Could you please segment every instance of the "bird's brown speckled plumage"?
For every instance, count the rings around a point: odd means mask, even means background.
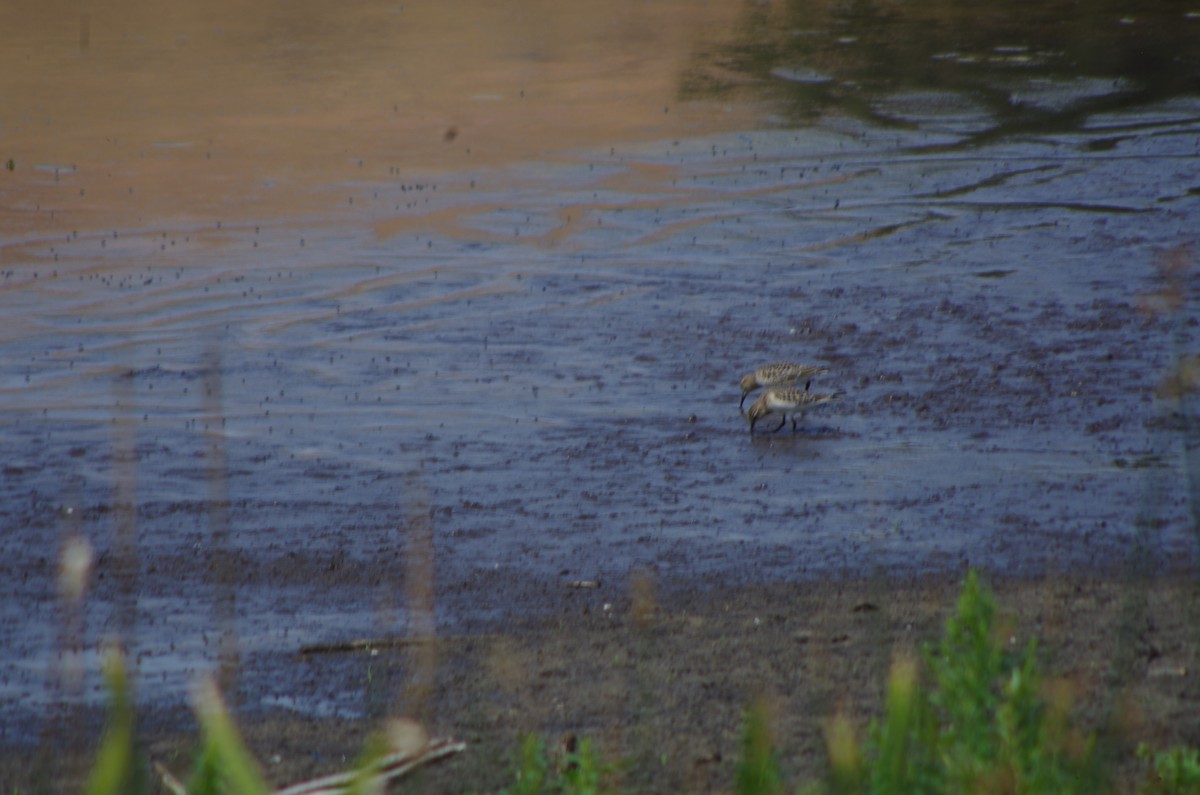
[[[769,387],[752,405],[747,415],[751,434],[757,421],[768,415],[777,414],[781,416],[781,423],[773,430],[778,432],[786,423],[789,414],[792,419],[792,430],[795,431],[798,420],[797,415],[802,419],[805,412],[813,407],[838,400],[838,394],[829,394],[815,393],[795,388],[779,387]]]
[[[765,365],[742,377],[740,384],[742,393],[739,411],[743,409],[745,399],[749,393],[761,387],[789,385],[804,379],[827,372],[828,368],[822,366],[801,364],[781,361]]]

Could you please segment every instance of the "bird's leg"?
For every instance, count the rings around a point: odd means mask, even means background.
[[[777,432],[783,428],[786,423],[787,419],[786,415],[782,415],[781,421],[779,425],[773,432],[777,433]]]
[[[804,391],[807,393],[811,384],[811,379],[807,380],[806,382]]]

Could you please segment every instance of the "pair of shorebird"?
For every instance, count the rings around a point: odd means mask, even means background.
[[[771,414],[781,415],[780,424],[773,430],[778,433],[791,415],[792,431],[796,430],[798,419],[802,419],[807,410],[822,404],[837,400],[838,394],[809,392],[810,378],[828,371],[825,367],[784,362],[776,362],[758,368],[741,379],[742,398],[739,404],[739,412],[743,409],[745,398],[754,390],[764,386],[765,392],[751,405],[748,414],[751,435],[757,421]],[[801,380],[805,381],[803,390],[796,386]]]

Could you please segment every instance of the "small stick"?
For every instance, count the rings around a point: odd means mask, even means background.
[[[187,789],[179,780],[175,778],[165,766],[156,761],[154,766],[160,777],[165,788],[174,795],[188,795]]]
[[[375,763],[373,772],[364,783],[386,783],[402,777],[415,768],[465,750],[466,743],[450,739],[438,739],[432,741],[416,753],[401,752],[384,756]],[[344,792],[349,785],[360,780],[361,772],[343,772],[329,775],[298,784],[276,791],[273,795],[331,795]]]
[[[359,639],[341,642],[308,644],[300,647],[299,653],[303,655],[307,654],[334,653],[368,650],[378,648],[402,648],[412,645],[415,641],[410,638],[380,638],[378,639]]]
[[[466,743],[448,738],[432,740],[418,752],[398,752],[381,757],[374,765],[372,770],[365,778],[361,770],[331,774],[276,790],[274,795],[336,795],[344,792],[351,784],[361,781],[365,784],[384,784],[402,777],[417,767],[465,750]],[[186,787],[161,763],[155,762],[154,766],[159,775],[165,788],[174,795],[188,795]]]

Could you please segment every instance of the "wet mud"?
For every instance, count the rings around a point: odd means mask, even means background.
[[[334,637],[404,631],[400,600],[415,526],[428,527],[438,623],[453,628],[499,619],[509,610],[514,579],[557,595],[559,581],[596,580],[621,590],[632,572],[715,585],[974,566],[1036,576],[1050,567],[1118,567],[1137,548],[1161,564],[1191,559],[1192,541],[1179,405],[1162,389],[1194,342],[1192,276],[1165,277],[1167,250],[1190,233],[1193,198],[1179,194],[1197,161],[1179,150],[1196,118],[1181,115],[1154,132],[1130,120],[1162,152],[1080,154],[1089,139],[1023,144],[953,156],[921,153],[927,138],[857,129],[749,133],[701,143],[672,142],[437,184],[438,216],[414,234],[425,208],[396,212],[406,185],[357,187],[359,223],[206,228],[27,244],[28,264],[5,275],[7,361],[5,463],[6,555],[17,604],[41,605],[35,619],[14,608],[7,619],[24,666],[7,686],[28,693],[39,678],[55,632],[54,567],[63,528],[89,528],[99,560],[88,625],[113,626],[117,600],[110,570],[121,553],[115,519],[123,493],[135,500],[139,657],[165,666],[164,695],[209,656],[195,632],[176,638],[180,621],[203,621],[214,590],[211,556],[230,556],[240,638],[281,649]],[[780,358],[828,364],[816,385],[844,393],[839,403],[811,412],[798,432],[751,433],[737,409],[737,378],[758,364]],[[1176,290],[1184,309],[1152,311],[1163,290]],[[214,499],[225,493],[229,508],[214,521]]]

